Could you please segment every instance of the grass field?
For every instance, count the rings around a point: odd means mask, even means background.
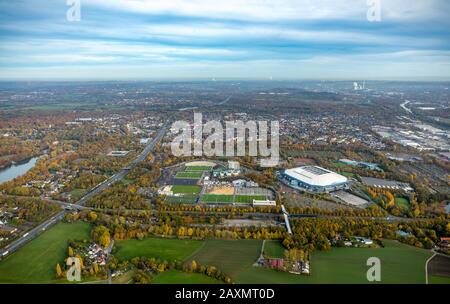
[[[154,278],[151,282],[153,284],[222,284],[222,282],[213,278],[207,276],[203,274],[197,273],[188,273],[174,270],[170,270],[160,274]]]
[[[395,201],[394,201],[396,205],[398,205],[400,207],[407,209],[409,209],[410,205],[408,200],[406,198],[400,197],[395,197]]]
[[[185,171],[199,171],[203,172],[204,171],[208,171],[212,169],[212,167],[210,166],[187,166],[185,169]]]
[[[209,194],[202,195],[201,200],[201,201],[206,202],[229,203],[232,203],[233,201],[233,195],[220,195],[210,194]]]
[[[204,264],[214,265],[232,277],[236,283],[265,283],[269,284],[284,283],[369,283],[366,279],[366,273],[368,269],[366,262],[369,257],[378,257],[381,261],[381,283],[425,283],[425,272],[424,268],[425,262],[432,254],[428,251],[413,247],[393,241],[385,240],[386,247],[373,249],[367,248],[333,248],[328,252],[313,252],[311,267],[312,272],[311,276],[301,276],[252,266],[258,257],[262,242],[251,240],[228,241],[214,240],[208,240],[203,248],[191,258]],[[278,249],[273,248],[275,253]]]
[[[264,253],[265,257],[276,258],[284,258],[284,253],[285,249],[282,245],[280,241],[274,241],[266,241],[264,247]]]
[[[189,172],[185,171],[183,172],[178,172],[175,176],[175,178],[192,179],[200,179],[202,175],[202,172]]]
[[[171,189],[174,194],[182,193],[185,194],[199,194],[201,190],[201,187],[199,186],[185,185],[173,185]]]
[[[82,222],[78,222],[73,224],[62,223],[58,224],[34,240],[27,244],[18,251],[0,262],[0,283],[49,283],[56,282],[55,275],[55,267],[57,262],[61,263],[66,255],[67,245],[67,241],[70,239],[82,240],[89,239],[90,225]]]
[[[181,261],[187,258],[203,245],[203,241],[171,239],[153,238],[148,238],[141,240],[136,239],[121,241],[117,241],[115,245],[116,249],[114,255],[120,260],[129,260],[135,257],[152,257],[163,260],[170,261]]]
[[[429,276],[429,283],[432,284],[450,284],[450,279],[449,277],[435,276]]]
[[[75,189],[70,192],[71,196],[71,200],[74,202],[77,201],[86,194],[87,190],[83,189]]]
[[[190,258],[202,264],[215,266],[235,280],[240,277],[241,274],[246,272],[253,268],[252,264],[255,262],[259,255],[262,243],[260,240],[207,240],[204,246],[195,254]]]

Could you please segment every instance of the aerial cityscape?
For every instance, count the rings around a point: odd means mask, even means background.
[[[151,1],[51,1],[35,9],[29,0],[16,3],[0,1],[0,284],[9,284],[251,284],[313,284],[450,284],[450,44],[449,3],[436,0],[413,4],[408,1],[355,1],[350,7],[343,1],[262,1],[231,1],[216,6],[210,1],[168,1],[162,5]],[[183,290],[174,298],[213,298],[212,294]],[[260,289],[257,294],[235,294],[240,297],[270,298],[275,289]]]

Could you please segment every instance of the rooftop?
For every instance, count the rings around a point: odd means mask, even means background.
[[[341,175],[323,168],[316,166],[305,166],[301,167],[288,169],[285,172],[285,174],[291,177],[304,182],[310,185],[317,186],[327,186],[331,185],[344,183],[348,181],[348,179]]]

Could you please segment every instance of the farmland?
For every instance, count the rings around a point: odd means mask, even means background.
[[[121,241],[117,241],[115,246],[116,250],[113,254],[120,260],[129,260],[135,257],[151,257],[168,261],[182,261],[188,257],[201,247],[203,243],[202,241],[188,240],[153,238],[147,238],[143,240],[136,240],[136,239]]]
[[[57,262],[62,262],[66,254],[67,245],[68,239],[79,240],[89,239],[90,224],[82,222],[78,222],[73,224],[62,223],[58,224],[34,240],[27,244],[17,252],[8,257],[3,261],[0,262],[0,283],[49,283],[56,282],[55,275],[55,266]]]
[[[393,241],[385,241],[385,248],[333,248],[328,252],[313,252],[311,266],[312,272],[311,276],[300,276],[268,269],[260,268],[251,266],[258,257],[262,242],[251,240],[228,241],[208,240],[203,248],[191,258],[203,264],[214,265],[232,277],[235,282],[240,283],[357,283],[369,283],[366,278],[366,273],[368,269],[366,265],[367,259],[372,256],[380,258],[382,267],[382,283],[425,283],[425,272],[424,267],[426,259],[430,257],[430,252]],[[266,242],[268,255],[280,255],[282,247]]]

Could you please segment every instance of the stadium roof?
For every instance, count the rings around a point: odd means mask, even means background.
[[[323,168],[316,166],[304,166],[302,167],[294,168],[285,170],[285,174],[293,178],[313,186],[318,186],[323,187],[348,182],[347,178],[343,176]]]

